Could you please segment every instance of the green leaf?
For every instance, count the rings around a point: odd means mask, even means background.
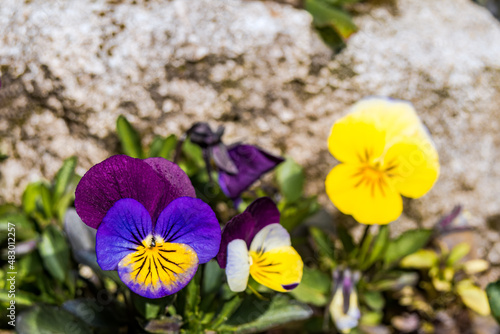
[[[41,184],[40,182],[36,182],[34,183],[30,183],[26,188],[23,194],[22,199],[22,203],[24,211],[27,215],[29,215],[34,212],[37,208],[37,201],[41,196],[41,189],[40,191]]]
[[[303,193],[304,179],[305,179],[304,175],[303,168],[290,158],[287,158],[285,162],[281,163],[276,169],[276,178],[281,191],[287,202],[292,203],[296,201],[302,197]]]
[[[446,262],[447,266],[453,266],[470,252],[470,246],[469,244],[464,242],[457,245],[453,248],[448,256],[447,260]]]
[[[182,318],[176,314],[175,316],[158,319],[154,319],[149,321],[143,325],[143,328],[149,333],[168,334],[172,334],[179,333],[182,325]]]
[[[298,202],[291,204],[285,204],[285,206],[281,211],[281,222],[282,226],[286,228],[290,232],[310,216],[315,213],[319,209],[319,205],[315,197],[309,197],[311,198],[304,199]]]
[[[490,266],[488,261],[481,259],[474,259],[465,262],[462,267],[465,273],[469,275],[473,275],[487,270]]]
[[[56,215],[59,222],[63,222],[65,214],[68,208],[73,201],[74,199],[74,192],[70,192],[63,195],[60,199],[56,205],[57,205],[56,210]]]
[[[205,264],[203,274],[202,287],[202,291],[203,295],[215,293],[219,290],[224,277],[225,271],[221,269],[215,260],[212,260]]]
[[[97,299],[85,298],[76,299],[67,301],[62,305],[63,309],[69,312],[80,319],[88,325],[94,327],[118,327],[127,323],[127,313],[124,305],[111,301],[104,303],[100,303]]]
[[[69,312],[58,307],[45,305],[43,306],[38,305],[19,314],[16,329],[18,334],[45,334],[49,333],[54,334],[64,334],[68,333],[77,334],[85,334],[92,333],[91,327],[89,327],[79,319]]]
[[[239,333],[255,333],[265,331],[271,328],[288,323],[288,322],[304,320],[312,316],[313,312],[308,305],[292,300],[285,295],[276,295],[271,302],[257,299],[253,296],[245,299],[244,303],[240,307],[227,322],[227,323],[219,328],[220,332],[227,331],[236,331]]]
[[[13,224],[15,225],[16,241],[22,241],[35,238],[37,235],[35,228],[35,226],[31,220],[22,213],[9,213],[4,215],[0,216],[0,241],[6,240],[8,236],[9,223]],[[12,227],[12,225],[9,226]]]
[[[157,317],[161,314],[164,314],[166,307],[172,303],[174,299],[174,295],[168,296],[163,298],[155,299],[151,299],[143,297],[134,293],[131,293],[132,301],[136,309],[143,318],[148,319],[153,319]]]
[[[16,306],[31,306],[36,303],[40,301],[40,298],[34,294],[24,291],[20,290],[16,290],[15,294],[15,298]],[[9,303],[12,299],[10,296],[9,290],[5,289],[0,289],[0,303]]]
[[[47,219],[51,219],[53,217],[52,206],[53,201],[51,192],[48,185],[44,183],[43,182],[40,186],[40,191],[42,208],[45,216]]]
[[[365,291],[362,295],[364,299],[366,304],[374,311],[378,311],[382,310],[385,305],[385,299],[382,294],[378,291]]]
[[[415,286],[419,280],[419,275],[415,272],[393,271],[392,272],[386,273],[383,278],[380,279],[369,284],[369,289],[376,291],[387,291],[385,290],[399,291],[407,286]]]
[[[173,156],[172,155],[176,147],[177,143],[177,138],[175,135],[171,135],[166,138],[156,137],[151,144],[150,153],[150,157],[162,157],[168,160],[172,160]]]
[[[132,157],[137,158],[145,158],[142,150],[141,141],[140,137],[138,133],[123,115],[120,115],[117,120],[117,132],[121,143],[122,149],[124,153]]]
[[[366,262],[367,257],[374,238],[374,235],[370,233],[366,233],[363,241],[362,242],[358,257],[357,255],[357,258],[360,264],[361,265]],[[369,226],[368,224],[367,227]]]
[[[383,318],[383,312],[364,312],[360,320],[360,324],[367,326],[375,326],[380,324]]]
[[[43,274],[43,268],[41,264],[41,259],[37,252],[32,251],[24,256],[18,261],[17,268],[18,275],[17,280],[24,283],[28,281],[36,281],[36,276]]]
[[[305,266],[304,268],[302,280],[298,287],[297,287],[290,292],[293,297],[299,301],[321,307],[326,305],[329,300],[329,294],[331,283],[331,278],[326,274],[316,269],[311,269]]]
[[[224,303],[221,310],[217,316],[212,322],[209,327],[209,328],[213,329],[217,329],[217,328],[231,317],[241,304],[243,301],[239,294],[234,296],[234,297]]]
[[[413,253],[422,248],[427,244],[429,240],[432,235],[432,230],[428,229],[417,229],[411,230],[405,232],[400,236],[396,239],[391,241],[389,245],[385,254],[385,263],[387,266],[392,264],[404,257],[408,255]]]
[[[389,242],[389,229],[387,225],[384,225],[379,228],[379,231],[376,237],[371,250],[366,261],[363,265],[362,269],[366,269],[370,267],[373,263],[382,258],[387,247]]]
[[[486,292],[488,297],[489,303],[491,310],[491,312],[493,316],[500,325],[500,279],[499,281],[493,282],[487,285]]]
[[[418,251],[403,258],[400,263],[400,266],[404,268],[425,269],[429,269],[437,264],[439,259],[437,253],[431,250],[421,249]]]
[[[69,249],[65,238],[60,230],[55,225],[48,225],[44,230],[42,234],[41,241],[39,245],[39,250],[44,266],[52,276],[62,283],[65,281],[66,275],[69,269]]]
[[[58,203],[62,196],[68,189],[74,175],[75,170],[77,163],[77,158],[73,156],[67,159],[63,163],[63,165],[58,172],[55,178],[55,181],[53,195],[53,199],[55,203]]]
[[[179,163],[178,165],[183,169],[186,174],[191,177],[195,175],[201,169],[205,167],[205,163],[203,159],[202,150],[199,146],[191,142],[189,138],[183,142],[182,149],[182,153],[184,157]]]
[[[335,250],[333,241],[330,238],[327,234],[318,228],[316,227],[311,227],[309,230],[310,234],[312,237],[317,247],[320,254],[329,257],[333,262],[334,258],[334,252]]]
[[[466,306],[481,315],[486,316],[491,314],[490,307],[487,296],[485,291],[475,285],[469,280],[463,280],[457,284],[456,289],[462,300]]]
[[[340,8],[335,6],[331,6],[320,0],[305,0],[305,9],[313,16],[314,24],[320,27],[330,26],[332,28],[345,40],[352,34],[358,30],[357,26],[353,23],[351,16]]]
[[[337,230],[338,236],[341,241],[343,246],[346,253],[349,253],[355,249],[355,246],[354,241],[352,237],[346,228],[342,226],[339,226]]]

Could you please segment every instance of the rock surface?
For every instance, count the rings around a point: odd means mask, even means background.
[[[500,227],[500,44],[500,25],[487,10],[467,0],[400,0],[369,8],[359,7],[360,14],[355,19],[361,30],[349,39],[347,48],[333,58],[311,27],[311,18],[307,12],[274,2],[205,0],[190,2],[182,0],[156,2],[124,1],[119,4],[103,0],[89,2],[35,0],[25,4],[15,0],[2,0],[0,11],[0,60],[3,86],[0,90],[0,151],[11,158],[1,163],[0,202],[19,202],[22,191],[28,182],[41,177],[52,178],[64,158],[78,154],[80,174],[118,149],[114,123],[119,114],[125,114],[149,142],[154,135],[181,134],[194,120],[225,124],[227,142],[242,140],[260,145],[275,153],[285,152],[307,167],[309,193],[324,194],[323,180],[335,162],[326,150],[326,140],[332,123],[346,113],[348,107],[360,98],[371,95],[383,95],[412,101],[430,131],[440,152],[442,175],[433,190],[423,198],[407,202],[401,224],[394,224],[396,230],[419,224],[429,226],[459,202],[471,212],[471,224],[483,227],[485,240],[495,241]]]

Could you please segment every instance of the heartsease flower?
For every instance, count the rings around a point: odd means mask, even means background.
[[[211,174],[211,161],[213,161],[219,172],[219,184],[225,195],[234,200],[238,200],[241,194],[246,190],[264,174],[276,167],[279,163],[284,162],[283,158],[275,156],[253,145],[241,144],[235,144],[227,147],[221,140],[225,128],[220,125],[214,133],[208,124],[199,122],[193,125],[186,133],[190,140],[201,147],[209,175]]]
[[[431,189],[439,174],[439,163],[437,151],[427,131],[421,122],[411,104],[407,102],[381,98],[369,98],[356,103],[349,114],[338,121],[333,125],[328,142],[330,152],[340,163],[331,170],[326,179],[326,191],[333,204],[343,213],[352,215],[358,222],[366,224],[387,224],[397,219],[403,211],[402,196],[413,198],[421,197]]]
[[[256,200],[241,214],[236,216],[227,223],[223,230],[220,250],[217,256],[217,260],[221,268],[226,268],[227,281],[231,290],[238,292],[246,289],[250,274],[258,283],[276,291],[287,292],[298,286],[302,278],[303,264],[301,257],[291,245],[290,237],[287,231],[279,224],[280,214],[275,204],[270,198],[264,197]]]
[[[336,270],[334,273],[334,295],[329,307],[330,315],[337,329],[342,333],[348,333],[357,326],[361,315],[358,304],[358,298],[355,285],[357,280],[349,269],[342,271]]]
[[[96,242],[96,253],[98,263],[103,270],[117,270],[121,280],[134,292],[147,298],[158,298],[175,293],[187,285],[196,272],[198,265],[207,262],[217,254],[219,248],[221,235],[219,224],[213,211],[207,204],[196,198],[194,189],[186,174],[176,165],[162,158],[137,159],[126,156],[113,156],[91,168],[83,177],[76,189],[75,206],[80,218],[88,225],[97,229]]]

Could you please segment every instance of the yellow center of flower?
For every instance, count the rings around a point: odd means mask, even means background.
[[[142,245],[137,246],[137,250],[129,254],[121,261],[121,265],[129,269],[125,279],[126,281],[152,287],[153,289],[158,288],[160,284],[167,285],[174,285],[179,283],[179,279],[195,269],[198,262],[198,258],[196,253],[192,248],[187,245],[178,243],[166,243],[162,237],[149,235],[142,241]]]
[[[382,165],[379,161],[371,162],[369,156],[364,162],[356,171],[352,176],[356,181],[354,187],[359,187],[364,186],[370,188],[370,196],[375,197],[378,191],[384,197],[388,189],[386,188],[389,186],[390,178],[396,176],[397,163],[392,162],[388,163],[387,166]]]

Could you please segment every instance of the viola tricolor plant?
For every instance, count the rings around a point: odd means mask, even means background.
[[[303,263],[301,257],[291,245],[290,235],[280,224],[280,214],[274,202],[270,198],[264,197],[254,201],[243,213],[236,216],[227,223],[223,230],[220,250],[217,256],[217,260],[221,268],[226,268],[227,281],[231,290],[238,292],[246,289],[250,275],[259,283],[271,289],[282,292],[287,292],[297,287],[301,280],[303,272]]]
[[[333,276],[335,286],[333,287],[334,295],[329,307],[330,315],[335,324],[336,328],[343,333],[349,333],[353,328],[357,327],[361,314],[358,304],[358,297],[356,287],[357,280],[360,278],[355,275],[348,269],[343,270],[335,270]]]
[[[349,114],[338,121],[333,125],[328,142],[329,151],[340,163],[331,170],[326,179],[326,191],[333,204],[343,213],[352,215],[358,222],[365,224],[387,224],[397,219],[403,211],[402,197],[417,198],[422,196],[430,190],[439,176],[439,163],[437,151],[427,131],[421,122],[411,104],[407,102],[382,98],[369,98],[356,103]]]
[[[113,156],[91,168],[82,178],[76,190],[75,207],[81,219],[90,227],[97,228],[96,251],[98,264],[104,270],[117,270],[121,280],[134,292],[147,298],[159,298],[175,293],[187,285],[197,271],[197,267],[215,257],[219,249],[221,237],[220,227],[214,212],[207,204],[195,198],[195,191],[187,175],[175,164],[162,158],[151,158],[143,160],[119,155]]]
[[[211,176],[211,161],[213,161],[219,172],[219,184],[224,194],[233,200],[238,201],[242,193],[246,190],[263,175],[285,160],[283,158],[275,156],[253,145],[241,144],[235,144],[227,147],[222,141],[222,136],[224,132],[224,127],[220,126],[214,133],[207,123],[195,123],[186,133],[192,142],[198,145],[202,148],[204,158],[208,171],[209,176]]]

